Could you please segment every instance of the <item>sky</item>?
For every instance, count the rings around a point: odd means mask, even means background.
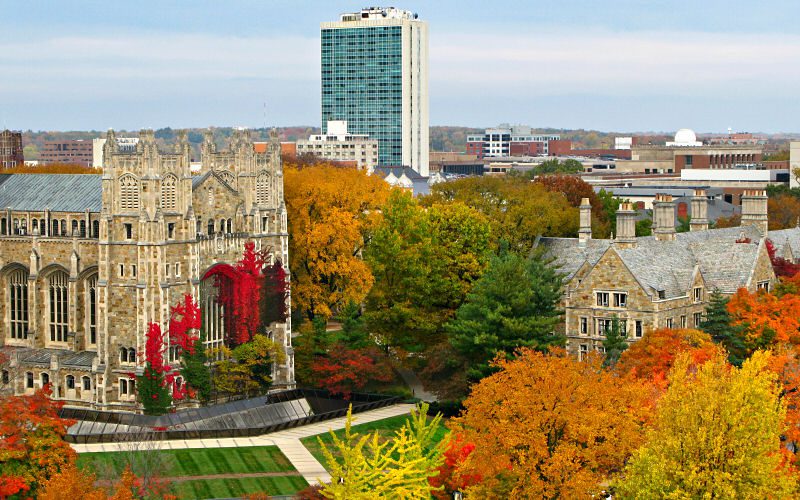
[[[501,123],[522,123],[536,127],[579,128],[621,132],[672,131],[686,126],[700,132],[748,131],[755,132],[800,132],[800,29],[800,2],[795,0],[729,1],[595,0],[471,0],[397,1],[387,4],[417,12],[429,25],[430,125],[491,126]],[[366,2],[290,0],[78,1],[0,0],[3,24],[0,34],[0,128],[51,130],[128,129],[172,127],[320,125],[319,22],[338,20],[339,13],[360,11]]]

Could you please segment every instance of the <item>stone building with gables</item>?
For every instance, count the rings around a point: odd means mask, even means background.
[[[264,153],[256,153],[247,130],[236,130],[226,150],[218,150],[209,130],[201,147],[202,171],[194,177],[190,170],[190,147],[184,132],[167,152],[158,148],[152,130],[142,130],[135,151],[119,151],[113,130],[106,135],[103,175],[0,175],[0,290],[1,350],[4,357],[0,393],[26,394],[50,382],[54,397],[70,405],[106,409],[133,410],[137,408],[135,375],[143,371],[145,336],[150,322],[158,323],[166,333],[171,308],[188,292],[200,302],[207,347],[221,346],[225,335],[224,308],[218,301],[213,279],[203,279],[213,267],[237,262],[247,241],[268,252],[271,261],[280,260],[288,272],[288,236],[279,141],[274,133]],[[272,368],[275,387],[292,387],[294,383],[290,319],[285,322],[269,324],[265,331],[285,347],[286,362]],[[169,349],[169,364],[177,363],[177,350]]]
[[[767,233],[767,197],[764,191],[746,191],[742,199],[742,227],[710,229],[707,217],[708,199],[704,190],[696,190],[691,202],[690,232],[676,233],[674,201],[670,195],[658,195],[653,205],[653,236],[635,237],[636,212],[630,203],[623,203],[617,213],[617,235],[611,239],[592,239],[591,206],[585,198],[580,208],[579,238],[539,238],[538,244],[546,249],[565,276],[564,307],[564,327],[569,352],[582,357],[592,351],[603,351],[602,342],[616,319],[627,334],[629,342],[635,342],[648,331],[659,328],[696,328],[701,322],[711,293],[716,290],[730,296],[739,288],[771,290],[776,280],[767,249],[767,238],[774,242],[779,254],[794,260],[794,256],[800,256],[800,227]]]

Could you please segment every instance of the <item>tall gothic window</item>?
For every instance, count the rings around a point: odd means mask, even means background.
[[[49,299],[48,303],[49,311],[49,320],[50,342],[66,342],[67,338],[68,324],[68,277],[67,273],[58,271],[50,275],[49,282]]]
[[[161,204],[161,208],[164,210],[175,210],[177,207],[177,178],[173,175],[167,175],[162,181]]]
[[[97,287],[98,277],[96,275],[89,278],[86,282],[86,298],[85,302],[87,310],[86,313],[87,322],[88,344],[97,344]]]
[[[9,278],[10,294],[9,292],[10,330],[12,339],[23,339],[27,337],[28,323],[28,274],[26,270],[19,269],[10,274]]]
[[[262,172],[258,174],[256,182],[256,201],[258,205],[269,205],[269,176],[266,172]]]
[[[128,175],[121,176],[120,181],[120,195],[121,209],[139,209],[139,189],[138,180],[132,175]]]

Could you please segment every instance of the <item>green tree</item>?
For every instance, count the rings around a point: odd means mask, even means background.
[[[637,237],[644,236],[648,236],[652,235],[652,218],[647,218],[636,221],[635,226],[635,234]]]
[[[264,335],[256,334],[251,341],[240,345],[231,350],[225,349],[224,361],[217,363],[216,370],[215,384],[218,390],[231,394],[240,394],[251,395],[265,392],[270,388],[272,380],[271,376],[273,363],[281,363],[285,360],[282,346]]]
[[[196,393],[197,399],[204,404],[208,403],[211,396],[211,374],[206,351],[204,346],[205,336],[205,331],[200,331],[200,338],[195,340],[192,350],[186,349],[181,353],[181,358],[182,364],[180,371],[186,382]]]
[[[637,451],[626,467],[624,478],[617,486],[617,493],[624,498],[797,498],[797,480],[792,475],[782,457],[781,435],[784,430],[785,404],[780,401],[776,375],[768,370],[769,353],[757,352],[739,368],[729,367],[721,353],[698,368],[692,368],[691,356],[685,353],[679,357],[669,376],[669,388],[659,402],[654,428],[649,434],[645,445]]]
[[[143,406],[143,410],[146,415],[162,415],[166,413],[171,405],[171,398],[170,389],[166,384],[164,378],[164,374],[158,371],[148,362],[145,367],[144,372],[141,376],[137,377],[137,388],[139,400]]]
[[[512,252],[503,251],[492,260],[487,271],[476,283],[465,304],[459,308],[455,319],[446,326],[451,343],[468,361],[468,378],[477,381],[493,372],[490,362],[499,352],[510,358],[518,347],[528,347],[539,350],[545,350],[551,346],[564,344],[565,338],[555,331],[563,313],[557,308],[562,292],[562,277],[550,264],[541,251],[535,250],[528,259]]]
[[[709,297],[709,302],[707,306],[703,320],[698,328],[710,335],[715,342],[721,345],[727,350],[729,362],[736,366],[741,366],[747,355],[747,347],[744,340],[744,328],[740,325],[735,325],[727,307],[730,299],[715,289]]]
[[[333,442],[331,449],[319,438],[320,445],[333,481],[323,486],[321,492],[325,498],[337,500],[359,500],[389,498],[418,499],[430,499],[432,489],[427,479],[435,474],[444,461],[444,445],[437,445],[435,437],[440,425],[441,415],[437,415],[429,422],[427,416],[428,405],[424,403],[412,410],[410,420],[389,440],[382,439],[377,431],[363,437],[352,431],[352,408],[348,409],[344,438],[340,438],[331,430]]]
[[[544,161],[529,171],[529,177],[552,174],[574,174],[584,172],[584,167],[580,161],[573,159],[568,159],[563,162],[556,158],[555,158]]]
[[[612,320],[611,327],[602,343],[605,350],[604,366],[615,366],[622,353],[629,347],[627,340],[627,332],[622,329],[620,320],[615,316]]]
[[[607,217],[611,224],[612,232],[616,235],[616,222],[617,212],[622,201],[620,198],[614,196],[613,193],[601,189],[598,193],[598,197],[600,200]]]
[[[676,227],[676,232],[680,233],[685,232],[689,232],[691,227],[691,216],[688,215],[684,217],[678,216],[678,224]]]
[[[313,370],[315,359],[319,356],[323,356],[327,353],[326,330],[326,320],[322,317],[317,317],[309,323],[304,323],[300,328],[300,334],[293,340],[295,369],[295,377],[298,383],[305,386],[315,386],[315,376]]]

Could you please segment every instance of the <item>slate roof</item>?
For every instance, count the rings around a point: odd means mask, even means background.
[[[59,356],[59,362],[61,366],[91,369],[93,360],[97,357],[97,353],[88,351],[74,352],[69,350],[59,349],[35,348],[36,349],[24,348],[19,351],[19,360],[29,364],[42,365],[49,367],[53,356]]]
[[[91,212],[100,213],[102,206],[102,183],[100,174],[0,174],[0,209],[8,208],[18,211],[42,211],[46,209],[58,212],[82,212],[87,209]]]
[[[211,176],[215,177],[223,186],[227,188],[234,193],[238,192],[220,176],[212,171],[208,171],[200,176],[192,176],[192,190],[194,190],[204,182],[208,178]]]
[[[636,238],[636,245],[631,247],[615,246],[611,240],[591,240],[582,248],[576,238],[540,238],[538,244],[544,246],[555,259],[555,263],[570,280],[585,262],[593,267],[607,250],[613,248],[646,292],[654,295],[663,290],[666,299],[685,295],[689,289],[695,270],[699,270],[710,289],[718,289],[724,293],[734,293],[739,287],[746,286],[755,267],[762,238],[754,226],[745,226],[683,233],[677,233],[675,241],[658,241],[652,236]],[[749,243],[737,243],[743,236],[750,239]]]
[[[793,256],[796,258],[800,257],[800,228],[796,227],[787,229],[771,231],[769,230],[768,239],[772,241],[776,248],[776,253],[778,256],[785,257],[786,245],[790,248]]]

